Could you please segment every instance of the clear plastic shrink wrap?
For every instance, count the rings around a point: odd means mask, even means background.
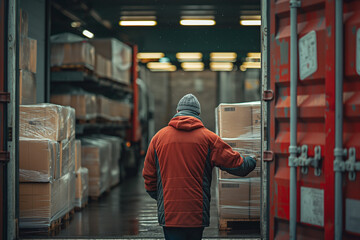
[[[123,101],[113,100],[100,95],[98,96],[97,97],[97,116],[111,121],[126,121],[130,119],[131,111],[131,104],[126,101]]]
[[[261,111],[260,102],[254,102],[230,104],[220,104],[216,110],[216,130],[219,136],[235,150],[239,152],[242,156],[255,156],[257,160],[257,166],[250,174],[245,177],[239,177],[218,169],[218,182],[217,189],[219,218],[244,219],[259,218],[260,214],[260,184],[261,144]]]
[[[74,206],[77,207],[81,208],[87,202],[89,194],[89,173],[87,168],[81,167],[76,173],[76,193],[75,197]]]
[[[107,59],[111,60],[111,76],[113,80],[120,82],[124,84],[130,84],[130,79],[131,75],[130,70],[132,63],[132,49],[127,45],[114,38],[110,38],[106,39],[91,39],[90,42],[95,48],[96,53],[101,55]]]
[[[90,69],[94,69],[95,63],[95,49],[87,40],[76,35],[67,33],[51,36],[51,67],[58,66],[76,66],[78,65],[85,66]]]
[[[20,137],[36,139],[48,139],[56,141],[61,141],[68,138],[68,131],[73,131],[68,129],[69,118],[70,119],[73,112],[70,108],[54,104],[42,103],[43,104],[25,105],[21,105],[19,110],[20,116]]]
[[[35,74],[29,71],[25,70],[20,70],[19,77],[19,89],[20,105],[29,104],[35,104],[36,102],[36,83]]]
[[[74,174],[69,173],[49,183],[19,183],[19,216],[20,214],[19,225],[20,228],[45,228],[50,226],[53,221],[63,216],[72,209],[72,204],[69,204],[69,187],[74,180],[75,176]]]
[[[75,90],[70,90],[65,93],[56,93],[51,96],[51,101],[52,103],[66,106],[70,106],[75,109],[75,111],[76,119],[85,120],[96,118],[97,113],[96,112],[97,108],[96,103],[96,95],[87,92],[82,90],[77,89]]]
[[[89,138],[82,138],[82,165],[88,169],[89,173],[89,196],[99,197],[105,191],[110,187],[110,181],[111,179],[109,174],[110,170],[111,144],[110,142],[101,139]]]
[[[59,173],[60,161],[60,145],[58,142],[48,139],[34,139],[20,138],[19,143],[19,178],[20,182],[52,182],[55,178],[59,177]]]
[[[105,135],[97,135],[95,136],[99,138],[110,142],[112,146],[111,149],[112,149],[110,167],[110,177],[111,175],[110,185],[113,186],[117,185],[120,181],[120,170],[119,163],[121,155],[121,148],[123,140],[121,138],[113,136]]]

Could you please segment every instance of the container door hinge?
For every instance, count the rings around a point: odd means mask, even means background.
[[[345,162],[345,170],[349,172],[348,179],[351,181],[355,181],[356,179],[356,171],[360,171],[360,162],[356,162],[356,151],[354,147],[353,148],[349,148],[349,151],[348,158]]]
[[[263,152],[263,161],[267,161],[269,162],[274,160],[274,155],[273,151],[270,151],[266,150],[264,151]]]
[[[319,146],[315,146],[314,151],[314,157],[309,157],[308,154],[308,147],[307,145],[303,145],[302,147],[301,145],[301,152],[300,156],[296,159],[296,165],[301,167],[301,173],[303,174],[307,174],[309,166],[315,167],[314,168],[314,175],[316,176],[320,176],[321,174],[321,147]]]
[[[6,164],[7,163],[10,161],[10,153],[5,151],[0,151],[0,163]]]
[[[274,98],[274,92],[270,89],[266,90],[264,90],[263,93],[263,100],[266,101],[272,101]]]
[[[10,103],[10,93],[8,92],[0,92],[0,103]]]

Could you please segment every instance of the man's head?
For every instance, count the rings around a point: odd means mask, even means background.
[[[184,110],[188,110],[193,112],[197,114],[198,115],[200,115],[201,111],[201,109],[200,104],[197,98],[192,94],[188,94],[181,98],[177,106],[177,109],[175,109],[179,112]]]

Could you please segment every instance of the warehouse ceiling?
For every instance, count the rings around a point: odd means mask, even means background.
[[[210,52],[237,52],[239,62],[245,57],[248,52],[260,52],[260,26],[240,26],[240,17],[252,15],[260,15],[260,0],[52,0],[52,30],[52,34],[63,32],[72,32],[80,35],[84,29],[91,31],[97,37],[116,37],[125,42],[137,44],[140,52],[162,52],[174,62],[176,52],[203,52],[204,62],[209,61],[208,57]],[[210,17],[217,22],[214,26],[181,26],[178,21],[187,17],[206,18]],[[119,20],[139,18],[156,20],[157,25],[150,27],[129,27],[119,26]],[[75,27],[71,27],[72,22],[80,22]]]

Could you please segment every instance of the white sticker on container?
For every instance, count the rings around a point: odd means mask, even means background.
[[[303,80],[317,71],[317,46],[316,33],[315,31],[311,31],[300,39],[299,40],[299,65],[300,79]]]
[[[345,225],[346,231],[347,231],[360,234],[360,200],[350,199],[346,199],[346,208]]]
[[[301,187],[301,222],[320,226],[324,226],[324,191],[323,189],[319,189],[306,187]]]
[[[360,75],[360,27],[357,31],[356,38],[356,70],[358,75]]]

